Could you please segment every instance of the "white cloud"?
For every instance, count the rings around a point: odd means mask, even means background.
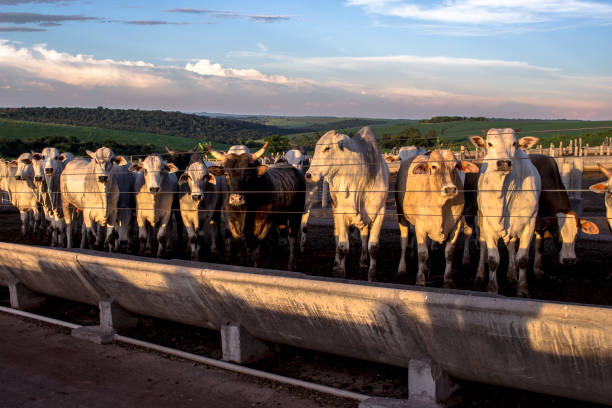
[[[612,16],[612,5],[596,1],[567,0],[449,0],[419,4],[415,1],[393,0],[348,0],[345,4],[349,6],[358,6],[373,14],[425,21],[458,24],[484,24],[493,26],[502,25],[542,23],[564,19],[584,19],[604,21]]]
[[[267,52],[268,51],[268,47],[267,47],[263,44],[262,43],[258,43],[257,46],[259,50],[263,52]]]
[[[266,54],[265,58],[252,54],[234,58],[234,65],[242,68],[227,67],[204,58],[179,66],[156,65],[142,61],[118,61],[62,52],[51,49],[44,45],[25,46],[0,39],[0,106],[98,106],[237,113],[261,113],[299,115],[321,115],[418,118],[436,115],[457,114],[473,116],[610,119],[612,108],[612,77],[570,75],[555,68],[534,66],[521,61],[487,60],[433,56],[398,55],[388,56],[301,58]]]

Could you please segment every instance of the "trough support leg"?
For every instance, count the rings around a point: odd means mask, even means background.
[[[250,335],[240,324],[229,323],[221,326],[221,333],[223,360],[240,364],[248,363],[260,360],[271,356],[271,351],[269,346],[264,342]]]
[[[414,359],[409,360],[408,386],[409,394],[409,400],[420,401],[428,403],[432,406],[442,403],[451,397],[458,387],[454,382],[435,362],[430,360],[426,361]]]
[[[123,329],[135,327],[137,323],[137,318],[122,308],[115,302],[111,300],[104,300],[99,302],[99,316],[100,324],[95,326],[83,326],[72,330],[72,336],[93,342],[99,344],[107,344],[113,342],[113,337],[117,329]]]
[[[27,288],[22,282],[15,280],[10,280],[9,284],[10,304],[12,308],[22,310],[29,310],[40,306],[45,302],[45,297]]]

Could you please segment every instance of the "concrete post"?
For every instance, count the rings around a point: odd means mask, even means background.
[[[10,300],[10,304],[12,308],[22,310],[29,310],[40,306],[45,302],[45,298],[36,292],[29,290],[22,282],[12,279],[8,281]]]
[[[271,356],[271,351],[268,345],[264,342],[250,335],[241,325],[233,323],[227,323],[221,327],[222,352],[224,361],[234,362],[240,364],[244,364],[260,360]]]
[[[112,300],[99,301],[99,316],[100,324],[95,326],[83,326],[72,330],[71,335],[75,337],[101,344],[107,344],[112,342],[116,330],[131,328],[137,326],[137,318],[122,308]]]
[[[458,389],[458,385],[432,360],[426,361],[411,359],[409,362],[408,384],[409,400],[421,401],[433,404],[441,403],[449,399],[454,392]]]

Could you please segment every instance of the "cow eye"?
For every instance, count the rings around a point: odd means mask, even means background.
[[[492,147],[492,143],[490,142],[488,142],[488,146],[491,147]]]
[[[513,146],[516,147],[517,143],[515,142],[514,141]]]
[[[325,152],[329,151],[331,147],[329,146],[328,146],[322,151]]]

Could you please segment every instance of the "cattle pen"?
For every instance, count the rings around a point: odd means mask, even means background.
[[[401,279],[391,275],[396,267],[398,235],[389,201],[382,247],[386,255],[380,262],[379,284],[365,282],[353,256],[347,269],[350,280],[330,279],[333,240],[330,228],[331,208],[313,209],[308,252],[297,257],[299,273],[179,260],[165,260],[84,250],[53,249],[22,244],[44,244],[41,239],[32,239],[0,243],[0,285],[8,286],[12,307],[26,309],[39,303],[42,295],[53,296],[100,307],[100,325],[105,318],[109,329],[123,321],[114,315],[129,314],[152,317],[219,331],[225,345],[223,359],[241,362],[265,356],[275,343],[396,366],[408,371],[408,399],[442,402],[452,394],[454,379],[497,385],[608,405],[612,404],[612,315],[609,272],[602,254],[610,244],[609,234],[603,233],[600,239],[578,242],[579,262],[575,267],[563,266],[550,271],[551,257],[547,259],[545,282],[534,285],[533,299],[519,299],[466,290],[413,287],[413,276]],[[578,168],[581,180],[573,180],[569,194],[586,193],[585,186],[599,178],[593,174],[582,178],[582,170],[595,170],[598,163],[612,162],[605,149],[595,152],[603,155],[568,156],[562,151],[551,152],[569,179]],[[585,216],[595,221],[603,232],[607,230],[601,197],[587,193],[582,197]],[[441,268],[433,259],[428,285],[439,286]],[[473,269],[469,276],[458,273],[458,288],[469,290]],[[229,347],[237,339],[241,340],[249,351]],[[591,282],[585,287],[577,272]],[[580,269],[597,264],[596,271]],[[329,263],[329,270],[322,270],[321,263]],[[13,241],[6,232],[1,240]],[[595,261],[589,256],[600,253]],[[2,217],[15,217],[11,212]]]

